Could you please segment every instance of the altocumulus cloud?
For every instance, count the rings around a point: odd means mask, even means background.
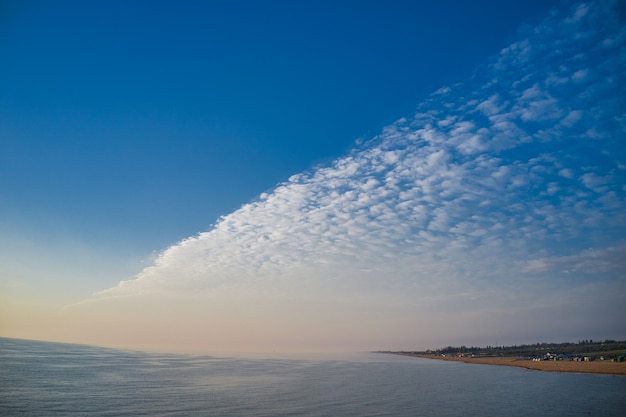
[[[126,322],[136,320],[146,327],[152,318],[182,338],[201,329],[207,336],[198,343],[222,340],[223,346],[259,342],[263,347],[281,339],[288,345],[400,348],[423,347],[425,343],[506,340],[594,335],[600,332],[625,334],[617,316],[625,302],[626,231],[625,176],[626,25],[618,20],[617,1],[569,4],[534,27],[522,27],[516,41],[480,67],[466,83],[440,88],[418,107],[416,113],[385,128],[379,135],[331,164],[299,174],[218,221],[214,228],[166,249],[155,262],[134,278],[102,292],[69,310],[120,312]],[[181,320],[194,329],[185,334]]]

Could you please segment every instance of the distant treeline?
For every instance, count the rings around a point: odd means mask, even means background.
[[[435,350],[413,353],[432,354],[460,355],[493,356],[535,356],[544,354],[548,352],[555,354],[584,355],[606,355],[611,356],[626,353],[626,341],[605,340],[601,341],[595,341],[590,339],[580,341],[575,343],[571,342],[559,343],[540,343],[509,346],[487,346],[485,347],[449,346]]]

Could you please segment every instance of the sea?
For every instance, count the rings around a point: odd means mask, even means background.
[[[601,375],[539,372],[518,368],[458,363],[367,352],[307,357],[278,357],[274,355],[248,357],[206,356],[139,352],[89,346],[0,338],[0,416],[57,417],[74,416],[335,416],[464,416],[626,416],[626,377]]]

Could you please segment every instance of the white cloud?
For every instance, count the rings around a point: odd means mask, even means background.
[[[573,73],[571,77],[573,81],[577,81],[578,82],[582,81],[588,76],[589,72],[587,69],[582,69]]]
[[[570,24],[574,24],[580,22],[580,20],[586,16],[587,16],[590,11],[590,6],[587,4],[583,3],[574,6],[574,10],[572,14],[565,19],[566,23]]]
[[[518,288],[519,311],[531,311],[523,305],[541,295],[540,283],[568,270],[571,276],[595,272],[594,280],[612,281],[624,266],[625,192],[621,178],[612,174],[622,162],[617,152],[605,152],[622,146],[621,128],[614,123],[620,107],[614,101],[623,99],[610,79],[595,74],[603,68],[618,68],[625,52],[616,41],[609,47],[603,39],[624,39],[609,32],[617,27],[604,3],[575,8],[570,17],[550,16],[542,25],[522,35],[524,39],[508,47],[469,84],[440,89],[418,108],[415,117],[396,121],[366,145],[324,167],[296,175],[256,200],[221,218],[214,228],[170,247],[136,277],[104,291],[79,307],[84,308],[127,298],[135,300],[173,295],[207,302],[189,303],[203,315],[231,314],[241,319],[240,305],[280,321],[279,311],[310,325],[324,326],[313,318],[316,307],[327,309],[326,315],[346,314],[362,332],[369,327],[364,318],[407,321],[413,318],[423,332],[430,328],[417,319],[429,314],[442,314],[447,308],[485,318],[486,311],[503,308],[497,299]],[[576,40],[570,35],[582,24],[598,32],[592,39]],[[604,48],[612,48],[611,53],[595,54],[593,39]],[[595,129],[599,139],[590,146],[588,130]],[[403,312],[401,320],[390,311],[397,309]]]
[[[540,273],[550,272],[565,273],[572,273],[581,272],[591,274],[599,274],[610,273],[617,278],[621,279],[625,278],[626,264],[626,245],[622,246],[605,248],[601,249],[587,249],[573,255],[563,256],[556,256],[534,259],[528,262],[527,266],[523,268],[523,272]]]

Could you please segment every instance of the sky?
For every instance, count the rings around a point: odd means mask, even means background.
[[[437,2],[394,1],[236,2],[4,2],[0,8],[0,336],[172,351],[205,352],[415,350],[454,345],[490,345],[607,338],[626,339],[626,90],[626,9],[617,1],[445,1]]]

